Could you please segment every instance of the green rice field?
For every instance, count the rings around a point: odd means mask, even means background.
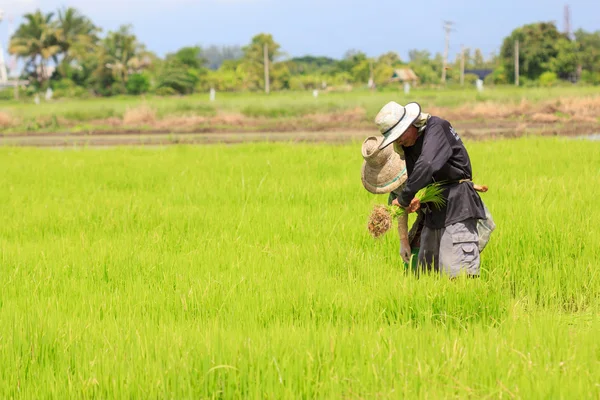
[[[468,142],[476,182],[491,187],[483,197],[498,226],[482,256],[482,278],[450,280],[437,276],[414,277],[403,269],[396,232],[374,241],[365,228],[372,205],[386,202],[387,196],[369,194],[360,183],[360,142],[344,144],[258,144],[92,149],[64,149],[0,148],[0,398],[235,399],[513,398],[520,399],[600,399],[600,213],[599,208],[600,142],[553,138],[522,138],[513,140]]]

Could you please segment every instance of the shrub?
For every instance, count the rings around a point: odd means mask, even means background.
[[[133,95],[137,95],[145,93],[150,89],[150,81],[148,77],[144,74],[135,73],[130,76],[126,85],[127,93]]]
[[[548,71],[543,73],[542,73],[539,78],[539,85],[544,86],[548,87],[556,85],[558,82],[558,78],[557,74],[553,72]]]
[[[158,96],[173,96],[178,94],[178,92],[174,89],[170,87],[160,87],[155,90],[155,94]]]

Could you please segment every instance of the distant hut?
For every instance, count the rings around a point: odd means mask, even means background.
[[[412,69],[408,68],[403,68],[401,69],[395,69],[393,74],[390,80],[393,82],[408,83],[413,85],[417,84],[419,78]]]
[[[478,79],[484,81],[487,76],[493,73],[493,69],[465,69],[464,72],[466,74],[470,74],[477,75]]]

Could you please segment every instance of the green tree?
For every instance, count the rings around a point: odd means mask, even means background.
[[[366,85],[369,80],[374,61],[370,59],[363,59],[354,65],[351,71],[352,78],[355,83],[362,85]]]
[[[83,15],[77,10],[73,8],[59,10],[58,15],[56,34],[62,57],[58,69],[62,77],[71,78],[74,72],[82,69],[80,64],[92,53],[94,53],[99,40],[98,35],[100,29],[93,24],[90,19]]]
[[[377,86],[384,86],[390,83],[390,80],[394,72],[394,64],[391,65],[385,62],[378,62],[374,69],[374,81]]]
[[[264,47],[266,44],[268,55],[268,59],[270,71],[273,69],[272,64],[283,54],[280,50],[280,46],[273,38],[271,34],[262,33],[255,36],[251,39],[251,43],[243,48],[244,55],[243,60],[243,69],[246,75],[248,88],[256,90],[261,89],[265,86],[264,75]],[[271,86],[275,87],[277,84],[270,76]]]
[[[353,77],[354,80],[356,74],[352,72],[353,70],[357,71],[361,69],[360,64],[363,64],[363,69],[367,58],[365,53],[361,51],[353,49],[349,49],[345,54],[342,60],[337,63],[337,72],[346,72],[350,73]]]
[[[231,60],[240,60],[243,56],[243,52],[240,46],[226,46],[218,47],[214,45],[209,47],[204,49],[203,48],[201,55],[203,59],[207,60],[207,64],[208,68],[212,70],[216,70],[222,65],[224,61]]]
[[[550,22],[542,22],[533,24],[525,25],[514,30],[511,35],[504,39],[500,55],[504,69],[508,75],[509,81],[513,81],[515,73],[514,66],[514,58],[515,42],[519,40],[519,50],[520,74],[531,80],[537,80],[542,73],[547,71],[556,72],[552,68],[566,68],[570,61],[566,60],[558,62],[555,61],[561,50],[567,48],[561,40],[569,40],[563,33],[559,32],[554,23]]]
[[[442,65],[442,55],[437,52],[434,58],[431,57],[431,53],[426,50],[421,50],[413,49],[409,51],[409,58],[410,60],[409,65],[417,75],[419,77],[419,81],[423,84],[436,84],[440,82]]]
[[[175,60],[184,65],[190,68],[199,69],[203,68],[207,61],[203,58],[202,53],[201,47],[197,46],[191,47],[184,47],[180,49],[176,52],[172,54],[168,54],[166,58],[168,60]]]
[[[578,60],[583,70],[595,73],[600,72],[600,30],[592,33],[580,29],[574,33],[576,41],[579,45],[578,52]]]
[[[307,75],[322,74],[328,74],[335,73],[337,66],[337,61],[329,57],[315,56],[305,56],[303,57],[298,57],[290,59],[286,63],[292,75],[296,75],[303,74]]]
[[[126,25],[121,27],[116,31],[111,31],[102,41],[97,56],[99,61],[95,73],[95,83],[105,84],[112,80],[112,85],[117,85],[113,89],[113,93],[125,92],[127,81],[130,74],[140,72],[152,63],[152,58],[150,54],[131,31],[131,26]],[[110,75],[112,79],[107,78]]]
[[[200,79],[198,72],[194,68],[190,68],[178,60],[170,60],[164,63],[157,80],[158,82],[157,89],[169,88],[180,94],[188,94],[193,92],[197,83]]]
[[[56,60],[56,57],[60,51],[60,47],[58,42],[56,25],[53,20],[54,14],[52,13],[45,14],[38,10],[33,13],[24,14],[24,21],[18,28],[11,38],[9,46],[9,52],[25,60],[24,73],[32,77],[38,85],[43,85],[45,81],[49,78],[47,72],[47,65],[50,59]]]
[[[577,42],[572,41],[567,38],[561,38],[554,44],[557,51],[556,56],[551,59],[548,64],[550,71],[555,73],[560,78],[574,80],[579,62],[579,46]]]
[[[473,59],[473,68],[476,69],[482,69],[486,68],[486,64],[485,59],[482,52],[478,47],[474,52]]]
[[[377,63],[379,63],[387,65],[392,67],[401,65],[402,64],[402,60],[401,60],[399,55],[395,52],[387,52],[387,53],[380,55],[378,59],[377,58]]]
[[[421,50],[413,49],[409,51],[409,59],[411,64],[416,65],[421,65],[430,64],[431,60],[431,54],[430,52],[426,50]]]

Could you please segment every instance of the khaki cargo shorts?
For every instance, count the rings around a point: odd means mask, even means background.
[[[480,261],[479,238],[476,219],[469,219],[448,226],[442,229],[431,229],[424,226],[421,236],[419,255],[419,264],[423,270],[429,270],[440,271],[452,278],[464,273],[469,276],[478,276],[480,273]]]

